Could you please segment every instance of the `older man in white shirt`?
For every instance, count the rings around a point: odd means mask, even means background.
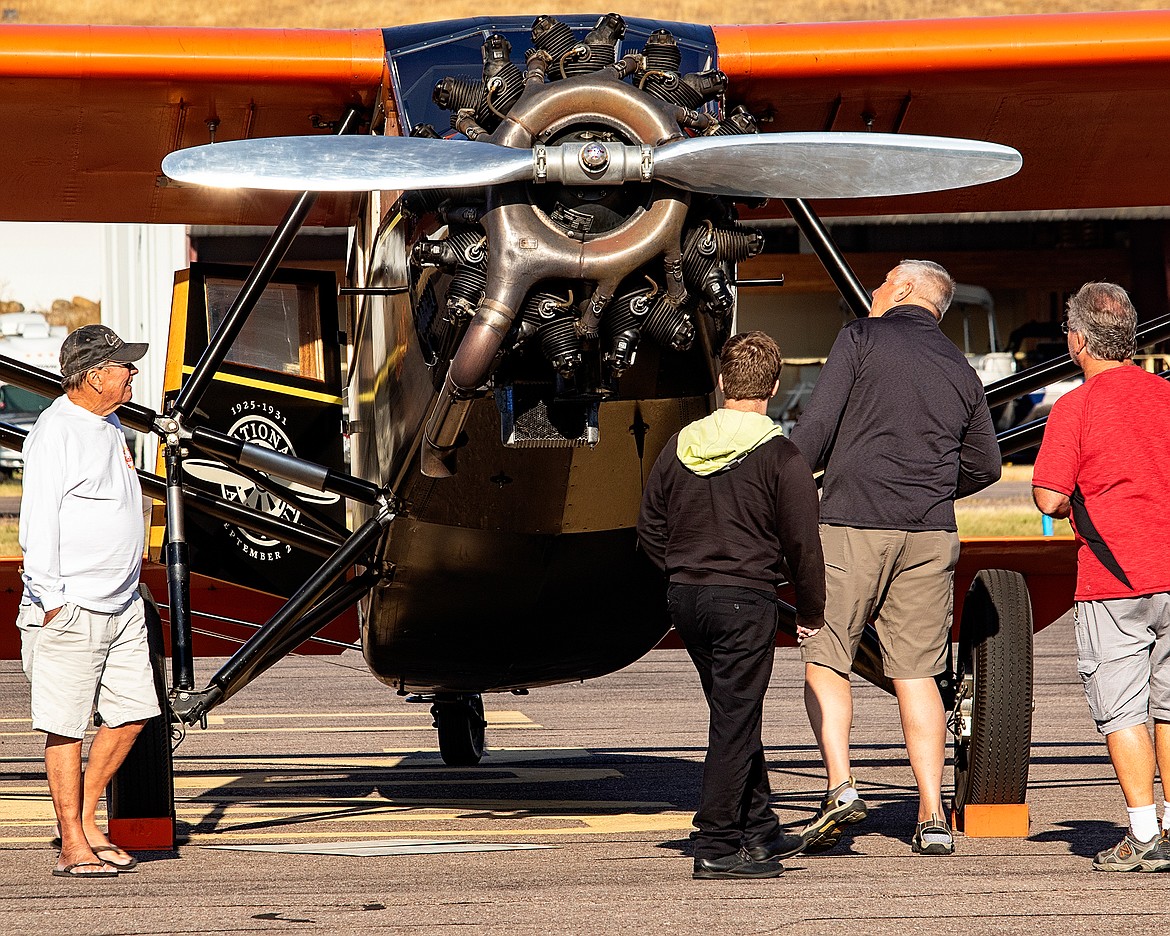
[[[131,399],[135,363],[146,354],[147,344],[127,344],[106,326],[90,325],[74,330],[61,346],[60,361],[64,394],[41,414],[26,441],[19,537],[24,559],[24,592],[17,623],[21,631],[23,667],[32,685],[32,727],[46,733],[46,772],[61,835],[61,850],[54,876],[104,879],[133,869],[138,861],[112,843],[95,821],[96,804],[147,720],[160,714],[148,650],[143,602],[138,589],[144,543],[142,494],[132,458],[115,411]],[[82,740],[96,705],[101,720],[82,772]]]

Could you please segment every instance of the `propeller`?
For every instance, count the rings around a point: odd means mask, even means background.
[[[991,182],[1015,174],[1023,163],[1019,152],[1004,145],[963,139],[883,133],[799,132],[685,138],[653,147],[595,141],[517,149],[477,141],[387,136],[326,136],[265,138],[209,144],[173,152],[163,159],[163,173],[177,181],[217,187],[301,191],[357,191],[479,187],[522,181],[604,185],[657,179],[686,190],[738,197],[793,198],[839,198],[885,196],[942,190]]]

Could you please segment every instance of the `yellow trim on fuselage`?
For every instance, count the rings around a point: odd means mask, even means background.
[[[343,403],[343,398],[337,395],[319,392],[261,380],[230,374],[216,373],[213,378],[215,380],[291,396],[339,405]],[[185,364],[182,369],[185,376],[193,373],[194,368]]]

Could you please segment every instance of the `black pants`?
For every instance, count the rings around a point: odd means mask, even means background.
[[[671,584],[668,589],[668,603],[671,619],[697,669],[710,711],[709,743],[705,761],[699,809],[693,822],[698,829],[694,856],[711,859],[732,854],[743,845],[761,844],[778,834],[779,822],[770,807],[770,788],[761,739],[762,708],[773,665],[777,612],[775,601],[761,591],[738,587]]]

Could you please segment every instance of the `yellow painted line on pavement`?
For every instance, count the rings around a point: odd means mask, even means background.
[[[692,829],[692,813],[670,812],[647,815],[634,813],[606,816],[564,817],[579,819],[582,824],[571,827],[543,828],[517,828],[511,825],[507,829],[457,828],[396,830],[371,828],[360,831],[349,831],[332,828],[320,831],[312,831],[299,828],[268,831],[189,832],[187,845],[263,842],[290,842],[310,840],[352,840],[386,838],[452,838],[461,841],[480,838],[515,837],[531,838],[539,836],[606,835],[633,833],[683,832]],[[48,829],[45,825],[45,833],[38,836],[0,836],[0,845],[47,844]]]
[[[315,733],[327,732],[348,733],[356,732],[433,730],[429,711],[408,711],[404,712],[316,713],[281,713],[218,715],[208,715],[209,728],[192,735],[217,734],[227,731],[234,733],[292,732]],[[349,719],[426,719],[418,725],[384,725],[364,726],[358,725],[270,727],[226,728],[229,722],[246,721],[322,719],[320,718]],[[521,712],[512,710],[487,711],[485,716],[489,728],[500,729],[543,728]],[[44,736],[41,731],[0,731],[0,737],[17,737]],[[7,718],[0,722],[14,724],[31,724],[31,718]]]
[[[209,723],[214,720],[218,723],[240,720],[265,720],[328,718],[344,719],[357,718],[392,718],[429,717],[429,709],[424,707],[416,707],[414,711],[295,713],[247,713],[216,715],[208,715]],[[487,710],[486,716],[490,723],[519,722],[531,723],[531,719],[522,712],[514,710]]]

